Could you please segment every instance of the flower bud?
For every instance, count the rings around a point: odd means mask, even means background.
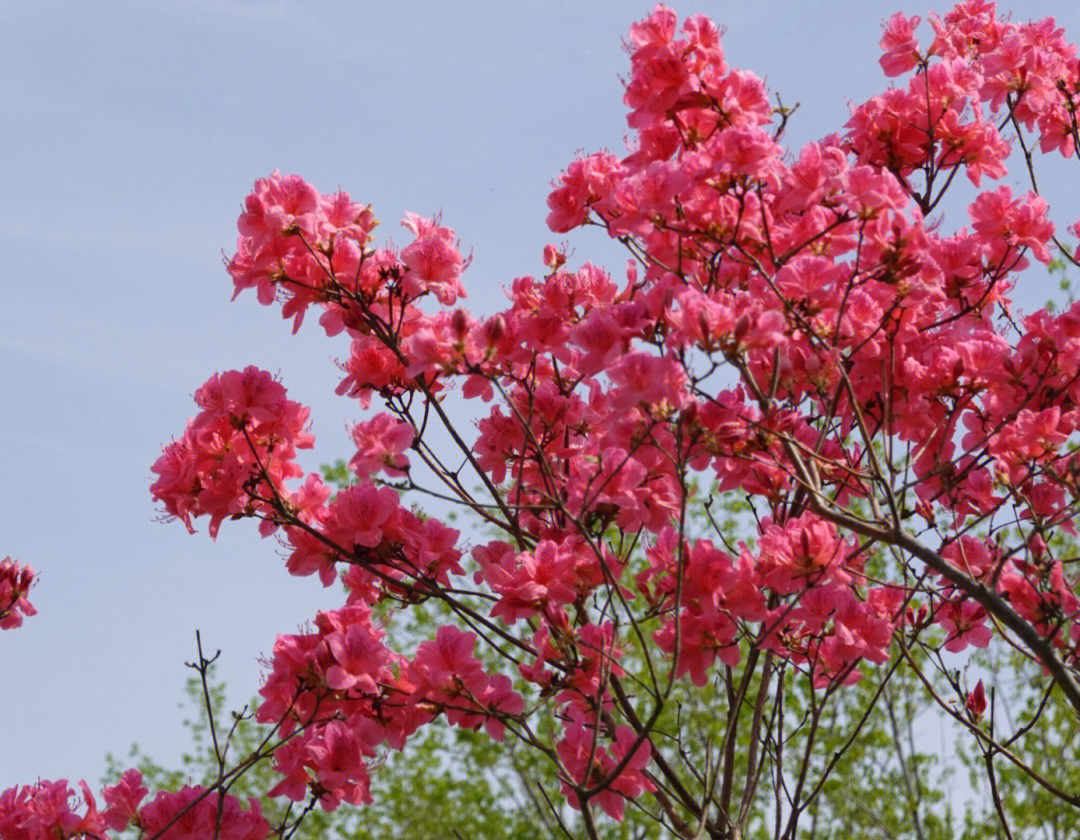
[[[987,705],[984,687],[982,680],[980,680],[972,691],[967,696],[965,703],[966,708],[970,718],[976,723],[980,721],[985,713]]]

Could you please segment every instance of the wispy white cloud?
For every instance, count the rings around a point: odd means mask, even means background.
[[[90,447],[84,442],[76,442],[66,436],[52,436],[29,433],[22,431],[15,432],[0,428],[0,447],[17,447],[21,453],[28,450],[47,453],[51,460],[61,455],[77,461],[94,460],[114,460],[121,459],[132,465],[149,465],[148,458],[157,457],[154,452],[147,452],[136,443],[126,446],[111,445],[107,442],[95,439]]]
[[[133,368],[129,358],[124,358],[118,353],[87,352],[88,346],[95,346],[99,352],[103,343],[84,333],[77,337],[70,333],[65,333],[71,340],[64,342],[38,343],[0,335],[0,355],[28,358],[51,366],[121,381],[147,389],[176,394],[190,393],[190,388],[182,387],[176,379],[154,372]]]
[[[221,15],[251,20],[270,21],[278,20],[285,16],[289,9],[285,0],[172,0],[174,5],[203,11],[210,15],[221,16]]]
[[[0,240],[9,239],[25,244],[61,249],[124,251],[151,251],[157,254],[167,253],[170,257],[188,261],[205,261],[204,253],[192,248],[192,242],[214,242],[219,232],[210,228],[184,230],[175,226],[155,228],[148,226],[145,220],[131,220],[125,222],[119,221],[93,228],[78,228],[70,225],[21,223],[6,224],[0,232]],[[216,255],[218,251],[211,249],[207,252]]]

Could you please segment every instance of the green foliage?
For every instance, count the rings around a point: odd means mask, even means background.
[[[1067,272],[1068,266],[1062,258],[1056,257],[1048,264],[1047,269],[1051,281],[1056,281],[1056,289],[1064,299],[1064,301],[1049,298],[1045,305],[1046,309],[1052,313],[1061,305],[1072,305],[1076,300],[1076,294]]]
[[[331,464],[324,464],[320,465],[320,470],[323,478],[326,483],[339,490],[343,489],[351,484],[353,480],[353,475],[344,459],[338,459]]]
[[[1041,778],[1063,791],[1075,795],[1080,791],[1080,764],[1075,760],[1076,746],[1080,741],[1080,723],[1074,710],[1054,688],[1048,694],[1038,666],[1015,650],[1001,654],[985,653],[977,659],[995,688],[982,727],[1000,739],[1032,722],[1022,736],[1006,746]],[[993,758],[994,776],[1002,807],[1014,840],[1066,840],[1077,836],[1077,812],[1005,757],[998,753]],[[969,738],[960,744],[960,757],[967,769],[972,787],[983,801],[981,810],[970,813],[963,840],[1006,836],[994,807],[987,771],[986,750]]]
[[[511,739],[501,745],[483,734],[451,728],[438,721],[418,731],[403,752],[388,751],[371,771],[373,803],[357,810],[346,805],[329,815],[316,808],[300,826],[295,840],[388,840],[402,836],[430,838],[522,838],[562,836],[547,800],[573,835],[578,837],[579,819],[561,797],[553,766],[545,757]],[[799,833],[803,839],[877,837],[948,840],[955,836],[945,792],[946,776],[933,756],[918,751],[913,728],[926,704],[912,678],[897,673],[857,736],[824,784]],[[671,740],[702,771],[716,766],[724,736],[729,698],[719,680],[701,689],[678,689],[657,724],[658,741]],[[126,762],[109,756],[109,783],[128,766],[138,766],[150,789],[177,789],[188,783],[212,784],[217,767],[207,728],[201,683],[196,678],[188,679],[185,725],[192,738],[192,748],[182,756],[179,769],[168,769],[135,748]],[[854,688],[835,693],[820,727],[814,753],[830,757],[850,739],[885,674],[877,671]],[[785,684],[785,713],[790,721],[784,749],[787,784],[791,784],[807,745],[807,712],[815,700],[805,681],[789,671]],[[265,732],[245,713],[237,720],[225,713],[225,686],[211,680],[210,693],[216,723],[236,724],[230,746],[234,760],[251,752]],[[669,837],[643,808],[632,802],[621,825],[603,820],[597,827],[602,840]],[[757,792],[747,838],[773,838],[774,786],[766,777]],[[230,792],[242,797],[262,795],[276,783],[269,762],[263,762],[239,778]],[[757,677],[750,684],[736,736],[736,755],[748,755],[754,701],[761,683]],[[282,801],[263,798],[262,806],[272,822],[283,816]],[[426,604],[410,634],[436,618]],[[813,766],[807,784],[816,785],[823,768]],[[680,773],[686,786],[694,787],[696,779],[685,769]],[[742,666],[729,674],[735,684],[743,677]],[[743,793],[740,781],[732,800],[738,805]],[[915,830],[916,813],[922,834]]]
[[[858,685],[833,691],[814,689],[796,667],[753,654],[734,668],[717,667],[714,681],[702,688],[676,681],[653,731],[653,742],[664,753],[679,784],[699,798],[737,811],[746,795],[750,815],[744,840],[772,840],[789,815],[793,790],[811,798],[798,827],[800,839],[883,838],[890,840],[975,840],[1005,836],[987,790],[986,759],[969,734],[946,719],[912,668],[888,664],[869,669]],[[580,815],[566,805],[553,762],[508,734],[504,743],[436,721],[416,732],[402,752],[387,750],[371,767],[373,803],[360,809],[344,806],[331,813],[313,809],[293,836],[298,840],[388,840],[392,838],[551,838],[581,835]],[[1037,669],[1017,653],[1004,658],[975,657],[968,667],[1020,704],[1012,710],[999,701],[994,710],[998,734],[1038,718],[1010,749],[1036,771],[1066,791],[1080,791],[1080,764],[1060,761],[1080,739],[1077,717],[1055,696],[1037,694]],[[999,754],[993,764],[1003,810],[1016,840],[1075,837],[1075,811]],[[212,784],[219,768],[209,738],[202,684],[196,677],[187,681],[188,714],[183,722],[193,739],[178,768],[167,768],[134,747],[127,762],[108,757],[110,781],[134,763],[151,789],[176,789],[188,783]],[[729,551],[753,532],[754,511],[746,500],[714,493],[688,519],[687,534],[724,535]],[[628,804],[624,822],[599,821],[597,831],[602,840],[673,837],[661,799],[647,794]],[[392,647],[408,651],[451,617],[445,603],[432,599],[408,610],[381,614]],[[234,763],[255,750],[264,733],[246,709],[233,717],[225,712],[225,685],[209,680],[210,703],[219,733],[232,727],[229,759]],[[663,666],[635,646],[619,662],[627,673],[622,682],[639,718],[648,718],[656,702],[647,689],[654,677],[664,681]],[[258,797],[272,823],[286,815],[284,802],[263,797],[276,781],[269,761],[262,761],[237,779],[230,793]],[[726,794],[717,780],[730,725],[734,771]],[[328,482],[340,489],[348,485],[349,471],[342,461],[323,468]],[[645,565],[640,545],[627,545],[630,576]],[[975,796],[964,802],[954,793],[965,770]],[[909,651],[925,675],[935,673],[926,651]],[[891,559],[876,552],[867,556],[867,570],[880,571]],[[505,672],[494,652],[480,645],[477,654]],[[939,672],[934,689],[947,698],[948,681]],[[646,639],[659,626],[658,617],[639,628]],[[745,689],[735,715],[732,710],[745,677]],[[613,528],[609,544],[620,545],[620,536]],[[1076,545],[1054,547],[1076,555]]]

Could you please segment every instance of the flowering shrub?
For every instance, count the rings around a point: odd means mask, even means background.
[[[254,518],[286,547],[288,572],[344,583],[345,602],[302,633],[277,637],[256,716],[270,731],[265,749],[281,779],[269,794],[329,810],[368,802],[371,765],[434,720],[520,742],[548,756],[589,837],[601,812],[616,821],[642,801],[678,836],[741,837],[762,774],[752,753],[738,795],[731,747],[719,767],[680,770],[678,738],[655,727],[677,683],[726,685],[729,710],[750,702],[763,749],[780,750],[785,715],[768,713],[771,687],[796,678],[812,686],[811,734],[828,699],[878,665],[919,668],[911,650],[955,653],[1009,643],[1040,664],[1048,681],[1080,712],[1080,599],[1056,538],[1072,531],[1080,492],[1080,464],[1072,446],[1080,419],[1080,306],[1016,317],[1009,296],[1031,261],[1074,260],[1037,189],[1031,150],[1072,157],[1079,136],[1080,64],[1053,20],[1014,24],[981,0],[966,0],[918,35],[919,18],[896,14],[884,25],[881,66],[896,84],[853,110],[844,130],[789,153],[780,142],[790,110],[772,104],[760,78],[726,63],[717,26],[699,15],[681,23],[662,5],[630,29],[626,103],[634,139],[629,155],[586,154],[566,167],[548,199],[552,232],[598,226],[630,252],[621,280],[587,262],[573,269],[559,245],[546,248],[544,276],[514,279],[505,311],[479,318],[459,306],[468,259],[442,220],[407,215],[405,247],[376,243],[373,211],[342,192],[323,195],[299,176],[275,174],[257,181],[241,216],[231,279],[299,327],[313,308],[326,335],[348,340],[338,393],[380,409],[352,429],[354,483],[337,493],[296,463],[297,450],[313,447],[306,410],[269,374],[254,367],[214,375],[194,395],[200,411],[154,465],[153,496],[191,531],[203,516],[213,537],[226,519]],[[66,781],[12,789],[0,797],[0,837],[97,836],[132,823],[146,836],[264,837],[272,830],[257,808],[228,797],[223,753],[216,787],[145,796],[135,775],[101,794],[110,807],[100,814],[87,788],[77,815]],[[384,629],[389,616],[436,598],[457,618],[407,650],[393,648]],[[710,488],[748,498],[754,537],[733,545],[722,527],[699,528],[688,512],[710,502]],[[1007,751],[981,724],[988,705],[981,680],[941,705],[994,750]],[[467,508],[495,537],[475,542],[409,503],[434,496]],[[813,734],[802,769],[776,816],[776,836],[792,837],[817,788],[806,784]],[[19,623],[30,573],[0,565],[0,626]],[[961,174],[978,190],[964,227],[929,221]],[[475,434],[455,425],[443,404],[451,390],[480,406]],[[999,186],[1017,149],[1031,190]]]

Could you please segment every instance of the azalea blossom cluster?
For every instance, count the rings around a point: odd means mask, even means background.
[[[13,629],[22,626],[23,616],[32,616],[36,614],[36,610],[29,601],[27,596],[35,578],[33,567],[26,565],[20,565],[9,557],[5,557],[0,563],[0,630]]]
[[[202,788],[189,786],[175,792],[159,791],[151,800],[138,770],[127,770],[115,785],[104,787],[101,794],[105,807],[100,809],[88,786],[81,782],[81,797],[63,780],[11,788],[0,793],[0,836],[7,840],[60,840],[77,837],[105,838],[133,826],[142,836],[168,840],[218,837],[224,840],[263,840],[271,831],[257,799],[249,800],[247,807],[232,795],[211,796]]]
[[[159,477],[150,490],[170,515],[181,520],[192,530],[191,518],[208,514],[210,534],[215,536],[224,518],[248,515],[263,510],[270,500],[260,501],[260,494],[273,494],[284,480],[303,474],[295,462],[296,450],[313,446],[313,437],[305,433],[309,410],[286,398],[284,388],[269,374],[252,366],[242,370],[212,376],[194,395],[201,411],[189,424],[182,438],[169,445],[151,469]]]
[[[441,714],[452,724],[476,730],[483,726],[491,737],[503,740],[505,720],[517,719],[524,710],[524,702],[505,674],[488,674],[475,656],[476,635],[443,625],[433,640],[421,642],[411,660],[393,652],[385,646],[384,632],[373,622],[370,608],[360,603],[316,616],[314,633],[279,636],[273,652],[270,675],[260,692],[263,698],[256,719],[269,723],[283,722],[281,732],[289,736],[298,722],[325,721],[325,725],[313,726],[277,750],[273,763],[283,778],[269,793],[302,802],[311,793],[327,811],[335,809],[342,801],[356,805],[371,802],[369,763],[377,759],[380,746],[400,749],[412,733]]]
[[[189,528],[204,515],[214,536],[224,519],[251,517],[285,546],[287,571],[345,585],[345,604],[275,643],[257,715],[286,738],[273,757],[281,779],[271,794],[333,807],[370,801],[369,766],[436,718],[502,739],[508,732],[555,763],[566,799],[589,821],[593,804],[615,820],[643,793],[655,792],[672,823],[681,784],[653,727],[676,682],[702,687],[735,668],[781,661],[826,696],[916,646],[950,655],[1001,640],[1025,651],[1080,710],[1080,608],[1076,581],[1053,547],[1055,534],[1071,532],[1080,501],[1080,305],[1018,317],[1010,297],[1031,260],[1076,259],[1058,235],[1033,173],[1030,191],[1000,185],[1015,149],[1071,157],[1077,147],[1080,76],[1077,52],[1051,20],[1014,24],[981,0],[968,0],[929,22],[933,40],[919,40],[920,18],[896,14],[884,25],[881,66],[897,83],[853,109],[844,130],[790,152],[781,143],[790,110],[772,104],[761,78],[727,64],[716,25],[699,15],[682,22],[662,4],[629,31],[629,153],[581,155],[559,176],[547,201],[552,232],[596,227],[626,246],[631,257],[623,280],[588,262],[572,268],[561,245],[545,248],[543,275],[514,278],[505,310],[482,318],[460,308],[467,257],[442,220],[406,215],[407,245],[375,244],[373,212],[341,191],[325,196],[297,175],[272,174],[248,195],[229,272],[237,294],[249,288],[298,327],[313,306],[325,333],[349,341],[338,392],[376,411],[352,428],[351,482],[338,492],[297,465],[295,451],[312,446],[307,413],[270,374],[254,368],[217,374],[195,393],[200,411],[154,466],[154,497]],[[457,617],[428,639],[397,650],[387,629],[396,613],[434,598]],[[709,511],[713,492],[745,498],[753,537],[734,543],[715,521],[704,531],[690,509]],[[488,536],[471,538],[411,504],[434,496],[471,510]],[[962,172],[976,193],[959,228],[932,217]],[[456,427],[444,404],[451,391],[478,406],[475,433]],[[961,701],[974,728],[987,708],[981,683]]]

